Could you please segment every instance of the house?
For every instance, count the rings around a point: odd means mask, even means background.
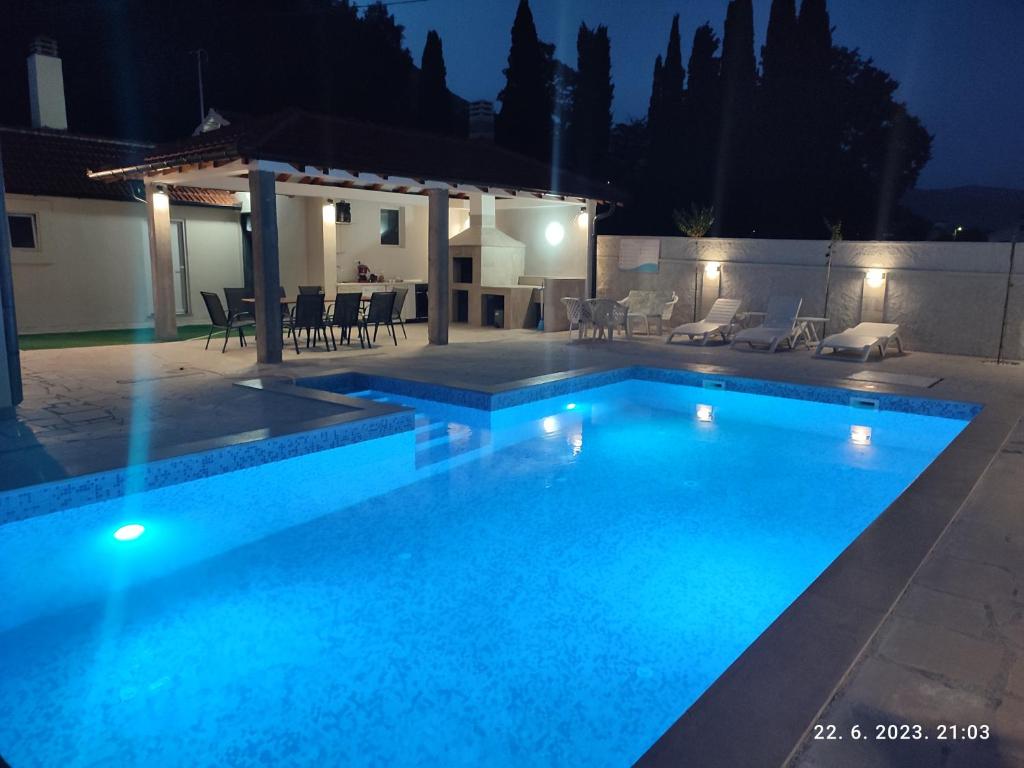
[[[60,77],[32,83],[34,127],[1,129],[19,332],[26,333],[156,325],[159,335],[171,339],[175,326],[208,321],[198,291],[251,285],[259,297],[260,258],[267,258],[267,239],[273,229],[274,282],[293,295],[300,284],[322,285],[330,295],[342,284],[356,280],[358,263],[386,280],[433,281],[430,305],[438,321],[491,322],[491,310],[509,300],[524,278],[586,279],[593,256],[592,220],[598,204],[610,198],[609,188],[489,144],[291,110],[272,115],[240,119],[212,111],[195,135],[164,146],[74,135],[66,130]],[[431,199],[453,262],[431,273]],[[54,48],[31,53],[29,71],[61,69]],[[273,186],[272,205],[253,197],[256,176]]]

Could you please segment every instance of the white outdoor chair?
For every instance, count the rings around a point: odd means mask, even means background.
[[[611,342],[615,328],[624,328],[627,337],[631,336],[631,331],[627,319],[628,308],[623,304],[612,299],[599,298],[595,299],[589,299],[584,302],[583,314],[588,317],[594,328],[596,338],[604,338],[607,332],[607,340]]]
[[[589,314],[585,310],[585,300],[580,298],[572,297],[563,297],[561,300],[566,309],[570,336],[575,329],[578,333],[579,338],[583,337],[586,327],[589,323]]]
[[[663,332],[664,323],[670,321],[675,305],[678,301],[678,295],[674,292],[669,295],[661,292],[638,290],[631,290],[625,299],[621,299],[618,303],[628,308],[627,317],[627,323],[631,334],[638,324],[642,325],[644,334],[650,334],[650,325],[652,321],[656,322],[658,336]]]
[[[700,345],[706,345],[709,339],[716,334],[721,337],[722,341],[727,341],[737,312],[740,306],[740,300],[719,298],[715,300],[707,316],[702,320],[680,325],[673,329],[669,335],[667,342],[671,342],[674,336],[687,336],[691,342],[696,338],[700,336]]]
[[[859,324],[842,332],[828,336],[819,343],[814,356],[825,357],[822,353],[825,348],[831,348],[833,356],[842,351],[853,351],[858,353],[857,359],[861,362],[867,361],[874,347],[878,347],[881,359],[885,358],[888,346],[891,342],[895,341],[899,354],[903,353],[898,324],[868,322]]]
[[[731,346],[735,347],[739,343],[747,343],[751,349],[764,348],[760,351],[775,352],[779,345],[784,343],[793,348],[797,340],[802,335],[803,327],[797,320],[802,304],[802,298],[774,297],[769,300],[768,307],[763,324],[759,326],[742,330],[734,336]]]

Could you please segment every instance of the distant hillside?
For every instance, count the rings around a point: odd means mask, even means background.
[[[977,227],[991,234],[990,240],[1001,241],[1010,239],[1014,228],[1024,215],[1024,189],[1012,189],[977,186],[965,186],[945,189],[912,189],[904,196],[902,203],[914,213],[937,224],[946,225],[951,229],[956,226]]]

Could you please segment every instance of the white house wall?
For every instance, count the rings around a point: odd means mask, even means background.
[[[382,195],[380,201],[350,200],[352,223],[336,225],[337,267],[339,281],[354,281],[357,277],[356,265],[359,261],[367,265],[372,273],[384,276],[389,279],[422,280],[427,279],[427,207],[425,202],[408,195]],[[400,209],[400,245],[394,246],[380,245],[380,212],[381,208]]]
[[[7,195],[8,212],[36,214],[38,241],[36,250],[14,249],[12,253],[17,319],[20,333],[35,333],[142,327],[151,325],[152,305],[147,229],[144,203]],[[171,206],[171,218],[184,220],[189,257],[191,314],[177,318],[180,325],[209,322],[199,291],[210,289],[219,291],[225,286],[242,285],[241,244],[237,210]]]
[[[515,239],[525,244],[525,274],[535,276],[573,278],[583,278],[586,274],[587,233],[577,225],[576,218],[580,212],[580,206],[558,205],[545,205],[535,207],[513,208],[497,208],[496,213],[496,227]],[[545,231],[550,222],[559,222],[563,227],[566,235],[560,244],[552,245],[546,240]]]

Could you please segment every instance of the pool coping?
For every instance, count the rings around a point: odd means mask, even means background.
[[[1014,424],[1008,401],[971,405],[974,418],[926,470],[747,648],[640,758],[639,765],[763,766],[784,764],[893,606],[903,589],[995,456]],[[148,469],[175,462],[189,463],[192,479],[413,429],[412,410],[312,388],[307,383],[346,375],[405,381],[458,393],[502,407],[595,387],[595,377],[609,376],[607,383],[634,377],[638,371],[658,371],[667,380],[694,385],[707,377],[736,383],[735,392],[757,384],[761,393],[795,397],[797,392],[827,392],[840,405],[845,397],[870,395],[900,411],[900,401],[964,404],[904,386],[841,379],[797,380],[747,377],[721,365],[686,364],[672,367],[661,365],[593,366],[491,385],[437,382],[408,376],[396,377],[345,370],[296,380],[254,379],[233,383],[275,395],[308,398],[347,408],[343,413],[273,429],[262,429],[166,448],[153,462],[16,489],[0,494],[0,524],[4,524],[4,498],[29,493],[49,494],[55,509],[61,508],[54,486],[73,486],[96,495],[95,501],[123,494],[133,480],[148,489],[183,481]],[[47,513],[39,510],[18,519]],[[767,383],[775,392],[762,391]]]

